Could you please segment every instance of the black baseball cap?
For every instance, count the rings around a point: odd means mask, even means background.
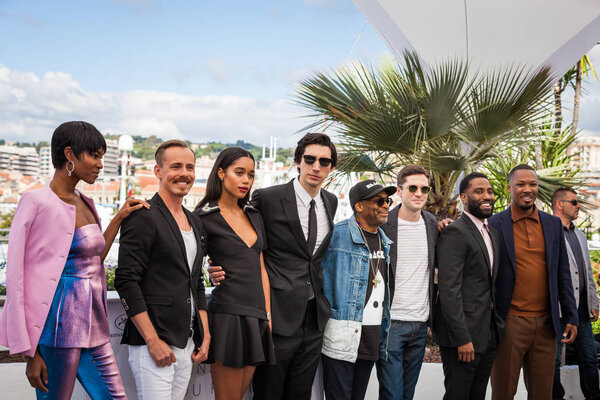
[[[395,186],[391,186],[385,187],[381,184],[373,180],[365,180],[359,182],[352,187],[349,192],[349,196],[350,204],[353,211],[355,204],[359,201],[370,198],[378,194],[384,190],[388,196],[395,194],[397,190]]]

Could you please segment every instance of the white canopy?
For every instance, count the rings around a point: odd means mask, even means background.
[[[600,40],[600,0],[383,0],[353,0],[357,7],[381,35],[396,57],[401,60],[404,50],[414,50],[428,64],[451,58],[459,57],[470,61],[473,67],[486,69],[490,67],[511,64],[525,65],[535,69],[548,64],[556,76],[562,75]]]

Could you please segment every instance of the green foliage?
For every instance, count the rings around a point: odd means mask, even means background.
[[[117,266],[118,265],[105,264],[105,273],[107,286],[107,290],[116,290],[114,285],[115,273]]]
[[[1,215],[0,218],[0,229],[10,229],[14,218],[15,210],[11,210],[9,213]]]
[[[467,63],[455,60],[424,68],[415,54],[405,54],[403,67],[391,59],[383,60],[377,68],[356,63],[353,67],[339,69],[330,74],[320,73],[300,83],[296,101],[309,110],[308,117],[314,121],[303,129],[308,130],[328,128],[336,130],[339,134],[342,159],[337,169],[342,174],[353,172],[372,172],[378,175],[390,177],[401,167],[407,164],[419,164],[432,172],[433,191],[427,208],[439,217],[455,217],[458,198],[454,191],[461,174],[477,170],[489,159],[504,159],[505,149],[526,143],[541,131],[538,126],[544,120],[553,79],[546,68],[534,74],[522,68],[501,68],[486,74],[472,71]]]

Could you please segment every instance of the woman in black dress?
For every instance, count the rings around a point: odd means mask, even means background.
[[[193,212],[201,218],[208,235],[207,247],[209,256],[214,265],[220,265],[227,274],[227,279],[214,289],[208,307],[209,324],[212,338],[207,362],[212,363],[211,373],[216,399],[242,399],[253,376],[256,365],[275,362],[270,321],[270,287],[263,260],[262,252],[266,247],[263,221],[258,211],[249,204],[249,193],[254,180],[255,161],[251,153],[241,148],[234,147],[223,150],[219,155],[208,178],[206,194]]]

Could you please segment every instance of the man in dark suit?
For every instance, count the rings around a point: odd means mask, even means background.
[[[382,226],[384,232],[393,242],[390,248],[390,319],[387,347],[382,344],[380,358],[377,364],[377,372],[379,383],[379,398],[383,400],[412,399],[414,394],[424,357],[427,339],[427,327],[430,325],[434,302],[435,250],[438,234],[438,224],[435,217],[424,209],[431,188],[429,184],[429,174],[423,167],[416,165],[407,165],[397,174],[398,192],[401,198],[402,204],[390,211],[387,222]]]
[[[535,204],[538,192],[538,182],[536,172],[529,166],[521,163],[510,171],[508,189],[512,198],[511,205],[508,209],[489,218],[489,224],[500,233],[500,257],[496,280],[496,306],[498,313],[505,321],[505,333],[492,368],[492,399],[497,400],[512,399],[516,393],[521,367],[524,371],[524,379],[530,399],[551,399],[557,336],[565,343],[572,343],[577,335],[578,315],[571,282],[569,263],[560,219],[538,210]],[[561,330],[559,307],[567,328]]]
[[[441,354],[445,379],[445,400],[484,400],[490,373],[497,350],[504,324],[502,320],[497,314],[494,304],[495,292],[494,286],[499,262],[499,239],[496,230],[488,228],[487,219],[493,214],[494,194],[490,183],[483,173],[473,172],[464,177],[460,184],[460,197],[464,207],[461,217],[444,229],[438,240],[437,249],[438,271],[438,291],[434,327]]]
[[[182,206],[183,197],[190,191],[195,179],[195,156],[185,142],[174,140],[162,143],[155,153],[156,164],[154,171],[159,181],[159,192],[148,202],[151,208],[133,214],[122,223],[119,253],[119,265],[116,271],[115,285],[129,319],[125,325],[122,342],[129,345],[129,361],[136,383],[138,399],[184,399],[193,363],[204,361],[207,357],[210,340],[202,275],[202,260],[205,254],[205,232],[200,220]]]
[[[309,133],[300,140],[295,151],[294,161],[299,173],[299,177],[286,184],[259,189],[253,193],[252,201],[263,217],[267,238],[268,247],[264,253],[265,265],[270,281],[273,340],[275,345],[276,365],[262,365],[257,368],[253,380],[254,399],[310,399],[312,386],[320,357],[324,329],[330,314],[330,305],[322,291],[323,277],[320,263],[328,246],[333,226],[333,220],[337,207],[337,197],[321,188],[324,180],[337,164],[336,148],[326,134]],[[224,278],[224,273],[219,267],[209,268],[213,282],[217,283]]]

